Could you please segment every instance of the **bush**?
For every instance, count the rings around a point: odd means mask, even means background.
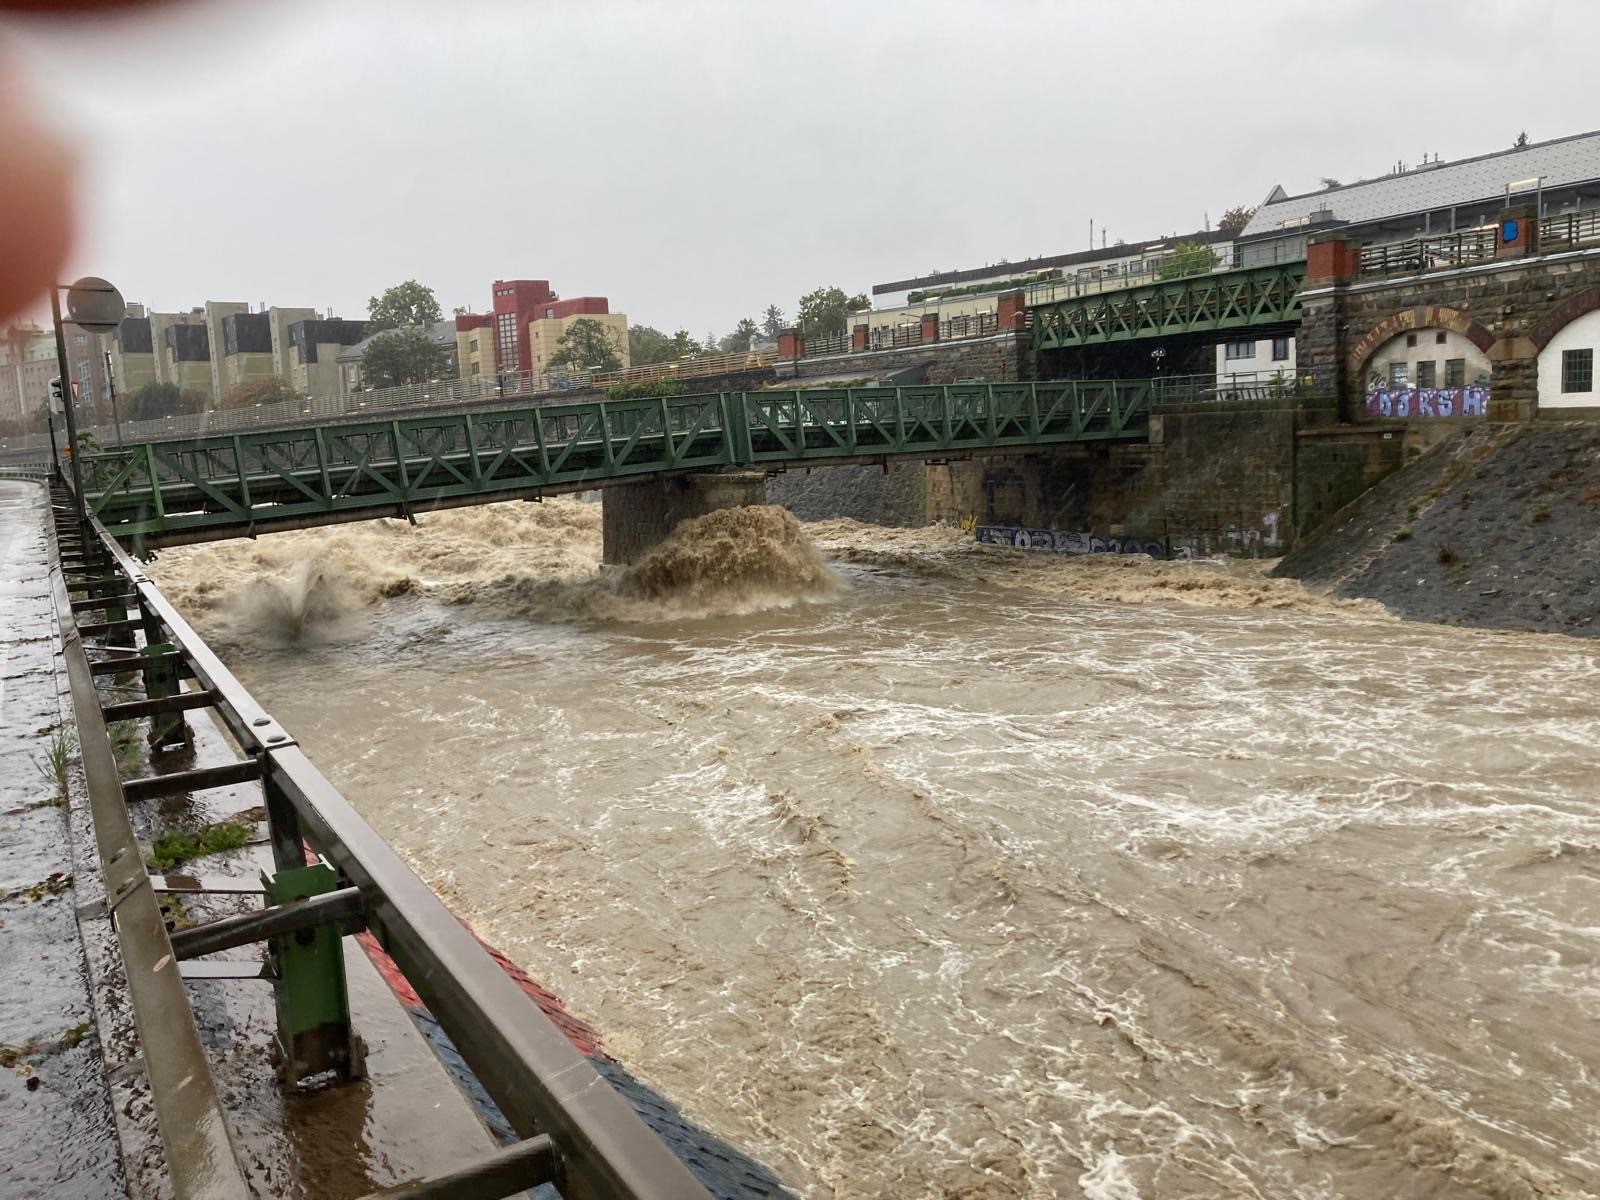
[[[631,399],[669,397],[678,395],[682,390],[678,381],[671,379],[651,380],[617,384],[607,389],[608,400],[618,401]]]

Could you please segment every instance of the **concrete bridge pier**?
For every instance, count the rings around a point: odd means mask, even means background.
[[[670,534],[679,522],[724,508],[767,504],[766,473],[762,471],[732,470],[667,477],[653,476],[637,482],[607,487],[602,494],[603,563],[622,566],[636,561]]]

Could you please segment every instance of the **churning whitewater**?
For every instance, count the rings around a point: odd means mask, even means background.
[[[806,1197],[1538,1198],[1600,1196],[1600,811],[1594,800],[1600,721],[1600,646],[1557,637],[1481,633],[1396,622],[1374,605],[1326,600],[1251,565],[1030,557],[976,544],[956,529],[887,530],[841,521],[803,527],[781,509],[735,509],[695,521],[632,569],[600,570],[598,506],[565,501],[484,508],[165,552],[150,571],[327,773],[458,911],[607,1034],[612,1052],[711,1129],[763,1159]]]

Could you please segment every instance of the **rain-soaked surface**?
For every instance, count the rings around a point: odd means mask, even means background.
[[[0,480],[0,1199],[104,1200],[123,1195],[170,1195],[149,1096],[111,924],[92,913],[105,894],[97,875],[94,836],[84,805],[70,712],[55,665],[43,490],[35,485]],[[275,1022],[271,988],[264,984],[200,982],[189,984],[198,1028],[252,1186],[263,1196],[343,1200],[438,1172],[490,1151],[494,1144],[360,949],[346,942],[347,976],[355,1022],[368,1048],[366,1079],[341,1086],[282,1092],[269,1048]],[[259,791],[239,786],[130,805],[131,819],[146,844],[156,829],[190,827],[260,805]],[[167,757],[166,770],[233,758],[216,728],[194,713],[195,748]],[[257,875],[270,860],[262,846],[253,845],[196,863],[202,873]],[[168,911],[195,923],[253,906],[254,898],[190,898]],[[54,776],[49,751],[62,736],[73,803]],[[260,957],[252,948],[229,953],[229,957]],[[79,930],[75,906],[90,913]]]
[[[88,975],[74,910],[76,898],[64,792],[54,775],[49,752],[58,737],[68,737],[61,725],[51,631],[52,603],[45,571],[44,499],[40,487],[15,481],[0,481],[0,1196],[100,1200],[125,1194],[98,1039],[93,1028]]]
[[[1395,622],[1374,608],[1320,600],[1244,567],[1020,558],[943,530],[889,531],[839,522],[809,528],[831,567],[775,512],[728,513],[640,570],[599,577],[596,510],[563,502],[487,509],[169,552],[151,571],[335,781],[463,915],[603,1031],[617,1058],[811,1196],[1250,1197],[1548,1197],[1600,1195],[1600,810],[1594,798],[1600,713],[1600,646],[1552,637],[1479,633]]]

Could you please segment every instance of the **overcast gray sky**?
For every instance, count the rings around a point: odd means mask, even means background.
[[[443,307],[487,308],[493,278],[548,278],[561,295],[604,294],[635,323],[721,334],[774,300],[791,316],[800,293],[830,283],[855,291],[908,275],[1085,248],[1089,222],[1127,240],[1191,230],[1234,204],[1256,204],[1274,184],[1305,192],[1326,174],[1350,181],[1435,152],[1454,159],[1506,147],[1523,128],[1537,141],[1600,126],[1594,88],[1600,5],[1590,0],[1150,0],[1042,3],[1019,0],[697,3],[495,0],[213,0],[122,20],[0,21],[33,96],[74,136],[83,158],[81,232],[70,272],[105,274],[131,299],[169,310],[215,299],[317,307],[360,318],[369,295],[412,276],[435,288]]]

